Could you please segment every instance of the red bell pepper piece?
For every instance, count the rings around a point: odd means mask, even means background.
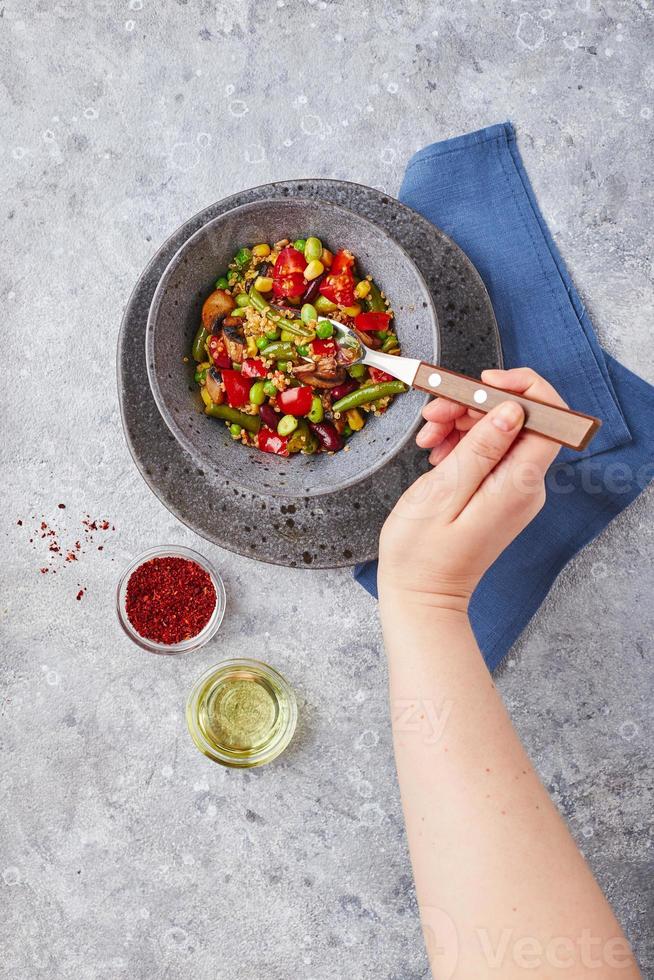
[[[354,320],[356,328],[363,332],[368,333],[376,331],[384,331],[388,329],[390,321],[392,318],[391,313],[371,311],[369,312],[363,312],[357,315]]]
[[[233,407],[241,407],[247,404],[249,400],[249,393],[251,385],[251,380],[242,377],[241,372],[233,370],[223,370],[222,375],[229,405]]]
[[[277,398],[277,404],[285,414],[293,415],[298,417],[307,415],[311,408],[313,396],[313,389],[309,386],[301,386],[303,387],[289,388],[280,392]]]
[[[347,273],[351,274],[355,263],[355,259],[352,253],[345,249],[340,251],[335,255],[329,272],[333,275],[339,275],[342,273]]]
[[[311,344],[312,353],[319,356],[330,356],[335,354],[336,350],[336,344],[334,340],[330,339],[314,339]]]
[[[373,367],[369,367],[368,370],[371,378],[375,383],[379,383],[393,380],[393,376],[381,370],[377,369]]]
[[[222,337],[215,335],[211,335],[207,342],[207,346],[209,354],[214,365],[218,370],[231,369],[231,360],[225,351],[225,346]]]
[[[350,272],[343,272],[337,275],[330,274],[321,282],[319,292],[333,303],[343,306],[352,306],[355,302],[355,293],[354,295],[355,283],[354,278]]]
[[[257,440],[258,448],[263,451],[283,456],[288,456],[288,437],[282,436],[268,428],[262,426],[257,435]]]
[[[248,358],[243,361],[241,373],[242,377],[247,378],[264,378],[267,374],[267,370],[262,360],[255,358]]]

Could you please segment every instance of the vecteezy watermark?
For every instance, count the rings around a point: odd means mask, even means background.
[[[583,929],[578,936],[564,935],[552,936],[545,940],[539,937],[522,933],[512,927],[506,927],[498,931],[477,927],[466,940],[459,932],[452,917],[442,908],[422,905],[420,912],[421,922],[428,958],[433,974],[441,980],[451,980],[458,969],[461,949],[465,948],[467,957],[471,955],[484,964],[483,974],[502,977],[512,968],[523,970],[549,969],[558,976],[576,977],[581,967],[585,970],[626,970],[633,965],[633,953],[627,940],[623,936],[603,937],[595,935],[591,929]]]
[[[445,730],[453,705],[452,700],[446,700],[439,706],[431,699],[410,699],[396,698],[391,703],[391,715],[393,731],[397,733],[418,733],[425,744],[434,745],[439,741]]]

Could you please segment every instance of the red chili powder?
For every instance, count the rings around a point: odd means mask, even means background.
[[[176,557],[162,557],[149,560],[138,567],[129,578],[126,595],[126,612],[129,620],[137,632],[145,638],[168,645],[176,644],[196,636],[205,627],[213,612],[216,604],[216,593],[209,574],[194,561]]]

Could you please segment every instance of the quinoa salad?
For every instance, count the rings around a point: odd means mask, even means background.
[[[352,361],[352,352],[336,343],[331,319],[349,326],[366,346],[392,354],[400,354],[400,343],[392,325],[393,313],[387,298],[370,277],[359,273],[355,255],[346,249],[332,251],[315,236],[240,248],[202,307],[201,320],[190,351],[196,363],[195,377],[207,416],[223,421],[234,441],[280,456],[349,450],[349,440],[367,424],[372,415],[381,416],[405,385],[384,372]]]

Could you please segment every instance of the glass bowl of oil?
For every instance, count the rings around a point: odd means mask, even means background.
[[[209,668],[198,680],[191,691],[186,706],[186,718],[190,734],[197,748],[210,759],[228,767],[250,768],[266,764],[279,756],[288,745],[294,733],[297,721],[297,704],[293,690],[283,676],[271,666],[259,661],[247,659],[231,659]]]

